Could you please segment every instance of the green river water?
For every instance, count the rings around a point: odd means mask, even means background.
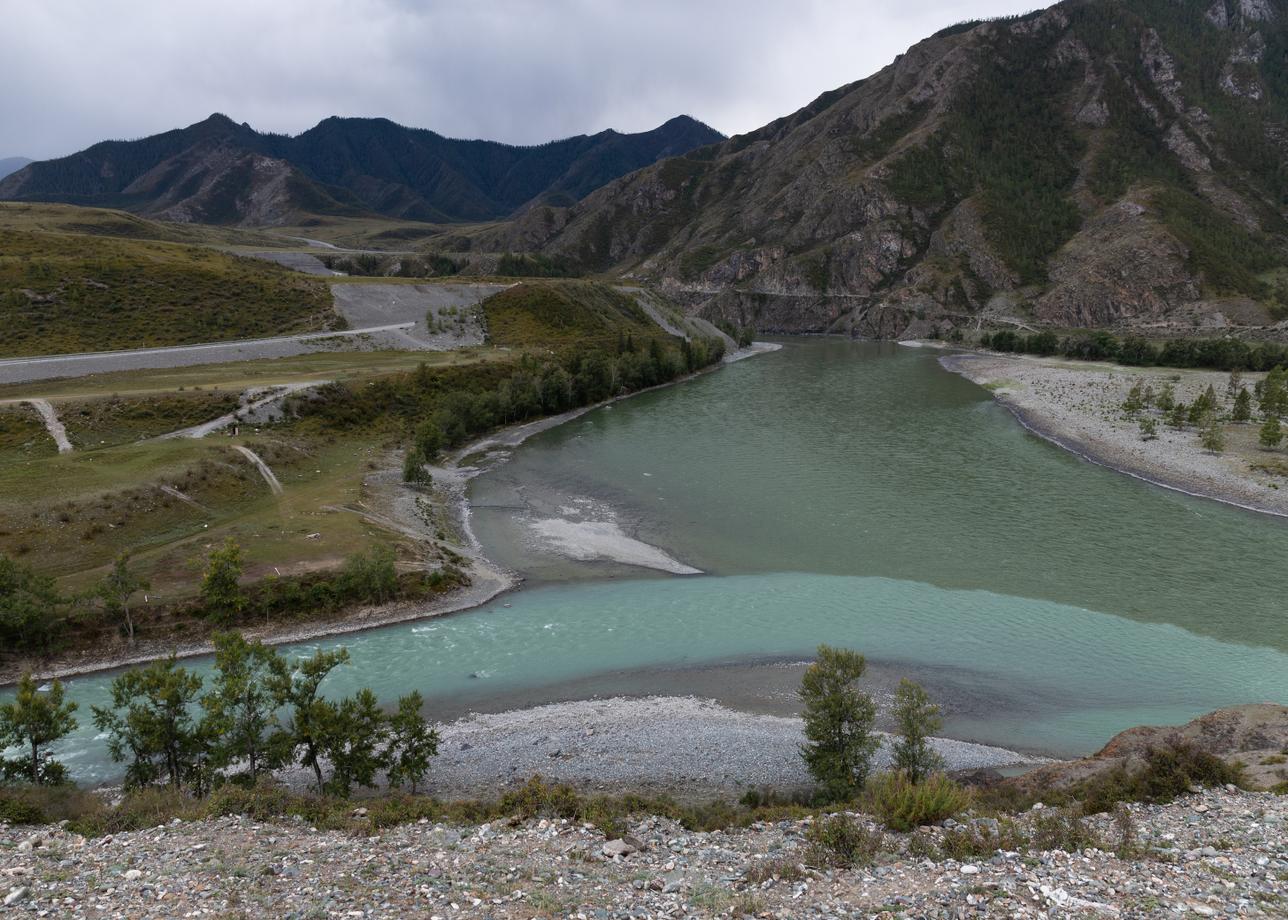
[[[735,702],[782,663],[799,660],[821,641],[863,650],[880,673],[916,675],[948,703],[948,734],[1022,749],[1068,754],[1092,751],[1117,731],[1135,724],[1177,722],[1219,706],[1267,700],[1288,703],[1288,567],[1283,563],[1287,522],[1167,491],[1087,463],[1029,434],[982,389],[939,368],[934,351],[822,338],[786,340],[782,350],[601,409],[533,438],[472,482],[474,528],[490,556],[528,576],[524,588],[475,611],[290,648],[292,654],[332,645],[349,646],[355,664],[330,679],[329,693],[370,685],[384,700],[418,688],[438,714],[613,692],[690,692],[696,685]],[[116,772],[88,725],[61,749],[80,780],[104,779]],[[88,704],[105,699],[108,674],[70,682],[88,724]],[[603,560],[603,554],[645,562],[650,568]],[[704,574],[670,574],[687,566]]]

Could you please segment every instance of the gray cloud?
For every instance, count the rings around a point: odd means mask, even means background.
[[[869,75],[921,38],[958,20],[1023,12],[1034,0],[779,0],[191,0],[3,0],[0,33],[0,154],[44,158],[68,153],[101,139],[136,137],[192,123],[217,110],[264,131],[297,133],[329,115],[377,116],[453,136],[531,143],[612,127],[626,131],[645,130],[684,112],[730,134],[751,130],[808,102],[823,91]]]

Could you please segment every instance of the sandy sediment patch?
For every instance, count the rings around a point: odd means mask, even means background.
[[[1121,406],[1135,382],[1142,381],[1157,391],[1171,383],[1178,401],[1190,403],[1212,385],[1225,412],[1230,407],[1226,392],[1229,374],[1207,371],[1125,367],[1116,365],[985,354],[957,354],[939,358],[943,367],[986,387],[1032,432],[1086,459],[1134,477],[1181,492],[1268,514],[1288,516],[1288,479],[1254,468],[1254,464],[1285,455],[1265,453],[1256,449],[1256,424],[1227,426],[1228,450],[1219,455],[1204,450],[1194,429],[1173,430],[1155,409],[1158,439],[1143,441],[1137,421],[1126,417]],[[1247,374],[1244,379],[1249,391],[1261,375]]]
[[[574,559],[586,561],[605,560],[682,575],[702,574],[700,570],[682,563],[659,548],[629,536],[613,521],[577,521],[560,518],[549,518],[531,522],[529,526],[548,545],[557,552]]]

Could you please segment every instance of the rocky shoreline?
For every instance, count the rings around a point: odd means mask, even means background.
[[[1288,797],[1225,788],[1191,795],[1167,805],[1132,805],[1128,822],[1104,813],[1087,820],[1080,845],[1044,839],[1041,825],[1051,810],[1036,808],[1017,818],[1013,829],[1032,843],[954,855],[948,837],[965,829],[987,833],[999,826],[993,817],[967,817],[910,834],[885,833],[866,815],[847,816],[876,842],[871,857],[849,865],[833,863],[810,840],[814,819],[757,822],[744,829],[695,833],[664,817],[638,816],[613,840],[592,826],[558,818],[515,819],[462,827],[427,821],[378,830],[357,813],[348,831],[319,831],[298,819],[273,823],[235,816],[162,825],[149,830],[86,838],[62,829],[0,826],[1,898],[14,916],[121,917],[273,916],[297,920],[314,917],[459,917],[522,918],[562,916],[606,920],[664,917],[832,918],[837,917],[1283,917],[1288,898]]]
[[[484,789],[496,794],[521,785],[535,774],[592,793],[648,792],[695,800],[711,798],[735,800],[751,789],[797,790],[812,786],[798,749],[805,740],[800,718],[740,712],[696,697],[652,696],[571,701],[496,713],[476,714],[438,726],[441,742],[424,791],[443,800],[471,798]],[[933,742],[952,771],[1040,766],[1053,761],[992,746],[942,738]],[[305,790],[312,781],[312,773],[294,772],[280,777],[296,790]],[[879,769],[889,765],[890,753],[885,745],[875,759]]]
[[[1134,383],[1141,379],[1158,390],[1167,381],[1174,385],[1178,400],[1190,402],[1210,385],[1223,394],[1229,375],[1220,372],[1126,367],[1114,365],[987,353],[945,355],[938,360],[945,369],[983,386],[1031,432],[1084,459],[1157,486],[1265,514],[1288,517],[1288,480],[1253,469],[1255,426],[1247,425],[1224,455],[1203,451],[1193,430],[1176,432],[1159,421],[1157,440],[1142,441],[1136,422],[1124,418],[1120,407]],[[1247,375],[1249,389],[1257,375]]]

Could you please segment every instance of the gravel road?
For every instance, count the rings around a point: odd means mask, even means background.
[[[275,263],[306,274],[330,277],[340,274],[327,267],[317,256],[308,253],[285,251],[263,251],[246,253],[246,255]]]
[[[335,332],[322,332],[262,339],[122,351],[0,359],[0,384],[15,383],[153,368],[166,368],[292,356],[353,346],[382,336],[401,334],[407,327],[407,323],[393,323]]]

